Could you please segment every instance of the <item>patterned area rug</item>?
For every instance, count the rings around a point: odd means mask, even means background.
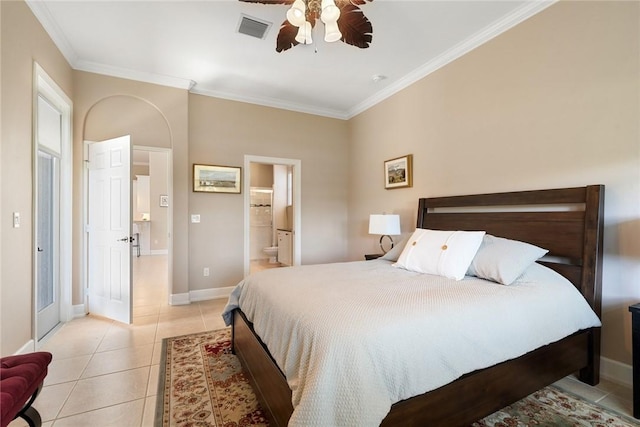
[[[238,359],[231,352],[230,328],[164,339],[163,345],[155,423],[155,427],[225,427],[268,426],[268,422],[258,403],[251,387],[243,373]],[[640,425],[629,418],[616,414],[552,387],[547,387],[473,424],[473,427],[577,426],[600,427],[628,427]]]

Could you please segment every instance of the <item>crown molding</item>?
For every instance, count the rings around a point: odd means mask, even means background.
[[[45,1],[25,0],[26,3],[60,51],[72,68],[75,68],[74,65],[78,60],[78,56],[77,54],[62,31],[53,18],[49,9]]]
[[[134,70],[97,63],[89,61],[80,60],[72,67],[77,70],[137,81],[171,87],[181,89],[188,90],[195,84],[192,80],[154,73],[138,71]]]
[[[191,93],[218,98],[247,103],[297,112],[344,120],[349,118],[346,111],[327,109],[314,106],[287,102],[278,99],[250,97],[219,91],[201,89],[196,86],[190,90]]]
[[[432,60],[401,78],[354,107],[347,112],[347,118],[349,119],[363,112],[441,68],[517,25],[552,5],[559,0],[539,0],[524,5],[513,12],[448,50]]]

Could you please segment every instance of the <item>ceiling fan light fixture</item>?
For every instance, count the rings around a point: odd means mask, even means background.
[[[312,36],[312,29],[311,24],[306,20],[299,28],[298,32],[295,39],[298,43],[305,44],[309,44],[313,43]]]
[[[325,42],[334,42],[338,41],[342,39],[342,34],[339,29],[337,21],[327,22],[325,24],[325,39],[324,37]]]
[[[297,27],[302,27],[306,21],[305,12],[306,14],[306,6],[304,0],[295,0],[291,8],[287,12],[286,16],[288,21],[293,25]]]
[[[335,4],[335,0],[322,0],[321,9],[322,9],[321,18],[324,24],[331,23],[336,23],[340,16],[340,10]]]

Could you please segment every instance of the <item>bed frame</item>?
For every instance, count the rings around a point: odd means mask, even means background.
[[[489,234],[528,242],[549,249],[548,258],[554,260],[541,263],[555,270],[569,279],[583,295],[597,315],[601,317],[601,292],[604,186],[595,185],[587,187],[419,199],[417,227],[446,230],[484,230]],[[572,373],[577,373],[581,381],[595,386],[599,381],[600,343],[600,328],[590,328],[576,333],[559,341],[537,349],[518,358],[467,374],[451,383],[430,392],[396,403],[383,421],[381,426],[466,426]],[[261,405],[273,426],[286,426],[292,413],[291,392],[284,377],[250,323],[240,310],[235,310],[233,319],[233,347],[247,373]]]

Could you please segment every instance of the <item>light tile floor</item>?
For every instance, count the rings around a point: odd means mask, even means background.
[[[109,426],[126,427],[153,426],[158,382],[161,344],[163,338],[225,327],[220,315],[227,299],[204,301],[184,306],[171,306],[167,304],[166,278],[167,274],[166,256],[148,256],[134,259],[134,321],[132,325],[126,325],[110,320],[89,315],[66,323],[41,349],[53,353],[54,357],[41,394],[34,405],[42,415],[44,427],[98,427]],[[627,415],[632,413],[631,389],[604,380],[596,387],[589,387],[570,376],[556,383],[561,387],[592,401]],[[17,419],[9,427],[23,427],[27,424]]]

